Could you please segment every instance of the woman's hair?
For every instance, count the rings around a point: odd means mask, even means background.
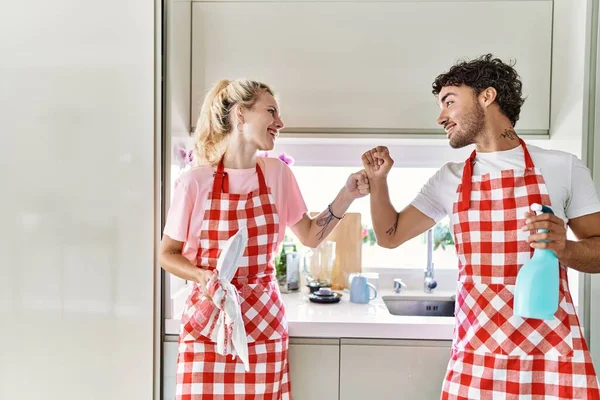
[[[514,63],[510,64],[505,63],[489,54],[487,54],[470,61],[461,61],[451,67],[449,71],[438,76],[436,78],[432,85],[432,93],[437,96],[444,86],[456,86],[465,85],[473,89],[475,96],[477,96],[484,90],[489,87],[495,88],[497,93],[496,101],[502,112],[510,121],[513,127],[519,119],[521,108],[525,100],[522,96],[522,84],[519,76],[514,68]]]
[[[226,138],[232,130],[231,112],[236,104],[246,108],[252,108],[259,95],[265,92],[274,96],[272,89],[264,83],[245,79],[237,79],[233,81],[225,80],[218,81],[207,94],[202,105],[195,133],[196,137],[195,145],[196,163],[214,165],[218,163],[226,149]]]

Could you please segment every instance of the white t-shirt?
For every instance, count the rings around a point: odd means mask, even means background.
[[[541,170],[551,200],[553,212],[565,221],[600,211],[600,202],[589,170],[576,156],[565,152],[545,149],[532,145],[527,145],[530,154],[535,167]],[[450,226],[453,226],[453,205],[458,197],[456,190],[461,181],[465,161],[458,163],[447,163],[434,174],[411,203],[415,207],[420,211],[437,222],[450,215]],[[487,153],[477,153],[472,176],[494,173],[509,169],[517,169],[521,170],[525,169],[524,152],[521,145],[511,150]]]

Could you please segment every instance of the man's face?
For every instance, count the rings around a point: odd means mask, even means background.
[[[441,111],[437,121],[437,123],[445,129],[451,147],[456,148],[461,148],[473,144],[478,136],[485,129],[485,113],[482,106],[478,102],[472,88],[464,85],[459,86],[449,86],[443,87],[438,96]]]

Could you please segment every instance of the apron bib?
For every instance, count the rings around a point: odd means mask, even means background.
[[[240,262],[237,272],[231,282],[237,288],[240,298],[240,305],[247,337],[250,372],[245,372],[244,365],[239,358],[226,357],[216,353],[216,345],[201,333],[206,330],[208,321],[216,306],[206,295],[206,289],[195,285],[187,301],[182,318],[177,367],[176,400],[231,399],[240,400],[245,399],[278,400],[291,398],[287,357],[288,345],[288,333],[284,307],[275,276],[274,260],[276,252],[279,227],[279,219],[273,195],[267,185],[262,171],[257,162],[256,169],[259,185],[258,189],[246,194],[229,193],[229,180],[221,159],[214,176],[213,189],[209,194],[200,234],[197,264],[199,268],[214,270],[224,243],[238,231],[239,227],[246,226],[248,233],[248,243]]]
[[[525,170],[504,170],[498,173],[472,176],[476,154],[475,150],[465,164],[461,184],[457,187],[458,198],[453,207],[453,229],[459,263],[454,337],[451,358],[443,386],[442,399],[589,399],[600,399],[596,376],[589,352],[582,334],[568,286],[567,267],[560,264],[559,307],[552,320],[528,319],[513,315],[515,281],[520,267],[531,258],[533,251],[526,239],[530,233],[519,230],[524,224],[524,214],[534,202],[552,206],[541,171],[535,167],[525,144],[521,139],[525,161]]]

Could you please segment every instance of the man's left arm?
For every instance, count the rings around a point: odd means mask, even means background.
[[[568,225],[578,239],[577,241],[567,240],[567,231],[563,220],[552,214],[546,214],[536,215],[532,213],[526,213],[526,224],[522,230],[532,230],[545,229],[549,232],[531,234],[528,239],[533,248],[543,248],[552,249],[562,264],[585,273],[600,273],[600,211],[569,220]]]

